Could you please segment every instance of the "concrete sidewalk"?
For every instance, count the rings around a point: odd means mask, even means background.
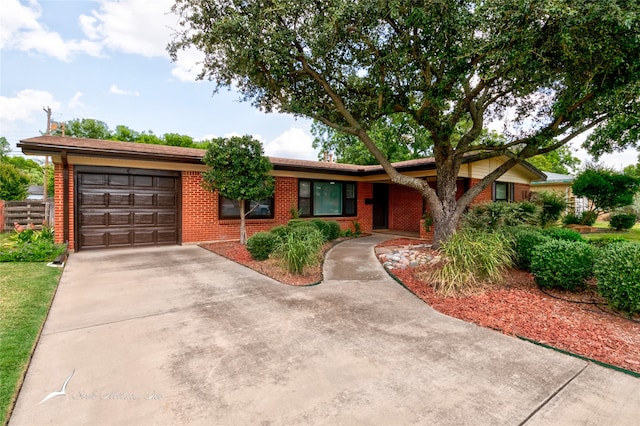
[[[636,425],[640,416],[640,380],[633,377],[441,315],[389,278],[373,255],[372,246],[389,236],[375,236],[343,242],[332,249],[325,263],[325,282],[313,287],[288,287],[200,248],[192,246],[80,252],[71,256],[11,419],[10,425],[237,424],[435,424],[442,425],[595,424]],[[62,389],[66,392],[41,402],[47,395]]]

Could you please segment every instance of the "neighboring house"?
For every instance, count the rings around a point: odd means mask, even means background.
[[[43,136],[23,140],[18,144],[26,155],[50,155],[55,165],[55,233],[57,242],[68,242],[70,250],[194,243],[209,241],[237,240],[239,236],[239,214],[237,204],[203,188],[201,174],[207,167],[201,161],[205,151],[199,149],[77,138]],[[301,218],[320,218],[337,220],[343,229],[352,228],[357,220],[363,232],[383,229],[425,234],[419,223],[426,207],[419,192],[407,187],[392,184],[380,165],[368,166],[278,158],[270,158],[276,183],[274,197],[249,203],[254,209],[247,221],[247,236],[288,222],[297,209]],[[486,189],[474,200],[475,204],[496,200],[519,201],[528,198],[531,181],[544,179],[545,175],[527,163],[511,168],[499,181]],[[462,164],[458,180],[458,195],[505,161],[505,157]],[[406,174],[426,179],[435,185],[436,173],[434,159],[426,158],[395,163],[396,168]]]
[[[563,193],[567,207],[566,211],[579,215],[589,208],[588,203],[588,199],[585,197],[576,197],[572,191],[572,185],[575,178],[573,175],[560,174],[549,172],[542,172],[547,175],[547,180],[531,181],[531,191],[534,192],[551,191]]]
[[[28,187],[27,198],[29,200],[43,200],[44,198],[44,193],[43,186],[41,185],[31,185]]]

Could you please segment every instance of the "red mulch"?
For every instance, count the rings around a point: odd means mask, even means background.
[[[522,271],[510,270],[503,285],[487,288],[481,293],[458,298],[438,296],[430,285],[419,279],[417,269],[393,270],[397,278],[418,297],[441,313],[499,331],[505,334],[522,337],[605,363],[640,373],[640,316],[631,320],[611,312],[592,287],[581,293],[573,293],[556,291],[544,293],[537,287],[531,274]],[[253,269],[286,284],[295,285],[305,285],[314,284],[322,280],[321,265],[301,277],[285,273],[272,261],[254,262],[245,247],[237,243],[215,243],[202,246],[207,249]],[[419,240],[403,238],[384,242],[379,246],[397,246],[419,244]],[[573,303],[562,299],[584,302],[598,301],[598,307],[592,303]]]
[[[306,268],[303,274],[299,275],[295,274],[290,274],[278,265],[277,261],[270,259],[263,261],[257,261],[252,258],[246,247],[238,242],[223,242],[217,243],[201,244],[203,248],[248,267],[260,273],[287,285],[300,286],[318,284],[322,279],[322,265],[318,265]],[[324,251],[328,250],[332,246],[327,246]]]

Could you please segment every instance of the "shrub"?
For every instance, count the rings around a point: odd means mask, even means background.
[[[531,259],[532,255],[535,251],[536,247],[550,240],[550,237],[546,236],[538,229],[531,227],[515,227],[508,230],[513,237],[515,256],[515,263],[518,268],[527,271],[531,271]]]
[[[594,271],[597,282],[598,291],[608,302],[614,308],[632,315],[640,312],[640,244],[613,244],[600,251],[599,255],[595,262]]]
[[[598,216],[596,212],[590,211],[583,211],[580,218],[580,224],[583,225],[589,226],[593,226],[596,221]]]
[[[581,219],[576,215],[572,213],[568,213],[563,217],[562,222],[565,226],[567,225],[571,225],[575,224],[576,225],[580,224]]]
[[[465,226],[480,230],[490,229],[495,230],[504,226],[514,226],[526,224],[538,224],[538,206],[530,202],[524,201],[519,203],[492,202],[473,207],[464,217]]]
[[[502,278],[502,274],[505,269],[512,266],[514,255],[511,238],[505,233],[481,231],[470,229],[466,229],[455,234],[441,246],[444,261],[442,267],[429,274],[428,279],[434,282],[436,289],[445,295],[455,295],[472,291],[484,282],[499,282]]]
[[[561,213],[566,209],[566,203],[563,194],[555,191],[544,191],[537,194],[538,203],[541,205],[540,217],[540,225],[543,227],[554,223],[559,220]]]
[[[58,256],[62,254],[66,249],[64,245],[58,245],[45,239],[40,239],[36,241],[30,242],[19,241],[11,246],[0,248],[0,262],[48,262],[52,261]]]
[[[259,232],[248,238],[246,246],[248,251],[255,260],[264,260],[268,258],[274,250],[279,238],[277,235],[271,232]]]
[[[313,219],[310,223],[320,231],[325,241],[330,241],[331,231],[329,228],[328,222],[318,219]]]
[[[341,229],[340,225],[337,221],[333,220],[326,222],[329,229],[328,240],[331,241],[336,240],[334,239],[340,238],[339,237],[341,233]]]
[[[276,236],[278,238],[283,238],[290,232],[291,228],[285,225],[280,225],[275,227],[271,228],[269,232]]]
[[[602,237],[589,239],[588,242],[592,245],[596,247],[601,248],[607,247],[612,244],[625,243],[629,243],[625,238],[617,236],[604,236]]]
[[[354,228],[353,233],[353,234],[355,237],[359,237],[362,233],[362,231],[360,223],[356,220],[355,220],[353,221],[352,222]]]
[[[278,240],[273,254],[281,260],[285,268],[291,273],[297,274],[302,273],[304,268],[307,266],[316,264],[319,260],[319,252],[324,242],[321,232],[312,226],[302,227],[304,226],[296,226],[283,238]]]
[[[609,226],[616,229],[618,232],[624,229],[628,229],[632,228],[635,224],[637,218],[635,214],[615,214],[610,219]]]
[[[549,288],[559,288],[572,291],[583,287],[586,280],[593,275],[593,265],[595,248],[583,242],[560,240],[551,240],[538,246],[531,256],[531,271],[535,278],[536,283],[542,287]]]
[[[585,240],[580,233],[571,229],[565,228],[549,228],[542,230],[543,234],[553,239],[558,240],[571,241],[584,242]]]

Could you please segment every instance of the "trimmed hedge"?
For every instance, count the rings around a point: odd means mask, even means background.
[[[594,269],[599,294],[603,296],[613,308],[620,310],[632,315],[640,312],[640,244],[628,243],[615,243],[601,250],[595,262]]]
[[[527,271],[531,271],[531,258],[537,247],[542,244],[551,240],[551,238],[543,234],[539,229],[530,227],[516,227],[508,229],[508,232],[512,235],[514,243],[514,250],[516,254],[515,264],[518,268]]]
[[[585,240],[580,233],[571,229],[565,228],[549,228],[542,230],[543,234],[553,239],[558,240],[580,242],[585,242]]]
[[[248,238],[246,246],[248,251],[255,260],[266,260],[273,252],[280,237],[274,233],[270,232],[259,232]]]
[[[609,226],[616,229],[618,231],[625,229],[630,229],[635,225],[637,218],[635,214],[616,214],[610,218]]]
[[[531,270],[538,285],[547,288],[558,288],[572,291],[584,287],[585,281],[593,275],[593,265],[596,249],[588,244],[583,242],[559,240],[552,240],[537,246],[531,257]]]

